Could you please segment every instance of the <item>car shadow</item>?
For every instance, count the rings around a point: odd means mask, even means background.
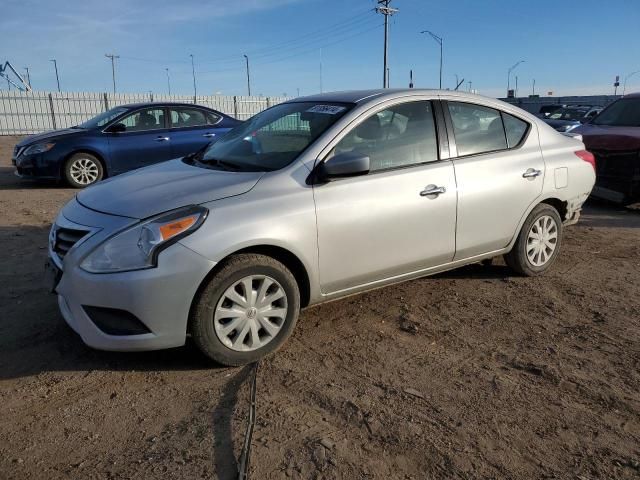
[[[66,184],[57,180],[40,180],[25,178],[21,178],[15,175],[15,167],[4,167],[0,167],[0,188],[4,190],[35,189],[42,189],[43,187],[60,189],[69,188]]]
[[[590,199],[583,209],[582,215],[578,224],[581,227],[608,228],[640,228],[640,209],[635,205],[626,207],[600,200]]]

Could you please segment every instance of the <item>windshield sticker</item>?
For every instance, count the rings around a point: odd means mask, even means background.
[[[315,105],[307,110],[307,112],[314,113],[318,113],[334,115],[341,112],[345,110],[346,107],[341,106],[329,105]]]

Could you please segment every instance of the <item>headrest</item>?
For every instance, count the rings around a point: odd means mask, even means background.
[[[365,120],[364,122],[357,127],[355,132],[357,136],[363,139],[372,140],[379,139],[381,135],[381,127],[380,120],[378,115],[373,115]]]

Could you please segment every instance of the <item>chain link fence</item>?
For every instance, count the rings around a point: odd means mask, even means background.
[[[0,91],[0,135],[10,135],[33,134],[55,129],[67,128],[83,122],[102,112],[119,105],[146,102],[171,102],[194,103],[208,107],[239,119],[244,120],[273,105],[287,101],[289,97],[229,96],[201,96],[177,95],[158,95],[151,93],[142,94],[71,92],[34,92]]]

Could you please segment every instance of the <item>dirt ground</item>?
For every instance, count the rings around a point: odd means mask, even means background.
[[[262,362],[258,373],[257,418],[251,461],[251,479],[419,479],[428,478],[599,479],[640,478],[640,211],[592,203],[578,225],[567,229],[562,253],[552,271],[541,279],[513,277],[500,260],[492,266],[473,265],[453,272],[401,284],[304,311],[292,339],[278,354]],[[209,363],[191,345],[168,351],[131,354],[100,352],[86,348],[60,317],[54,296],[46,293],[41,283],[48,229],[59,208],[75,194],[71,189],[19,181],[10,165],[10,151],[17,137],[0,138],[0,479],[38,478],[234,478],[248,410],[250,368],[223,368]]]

